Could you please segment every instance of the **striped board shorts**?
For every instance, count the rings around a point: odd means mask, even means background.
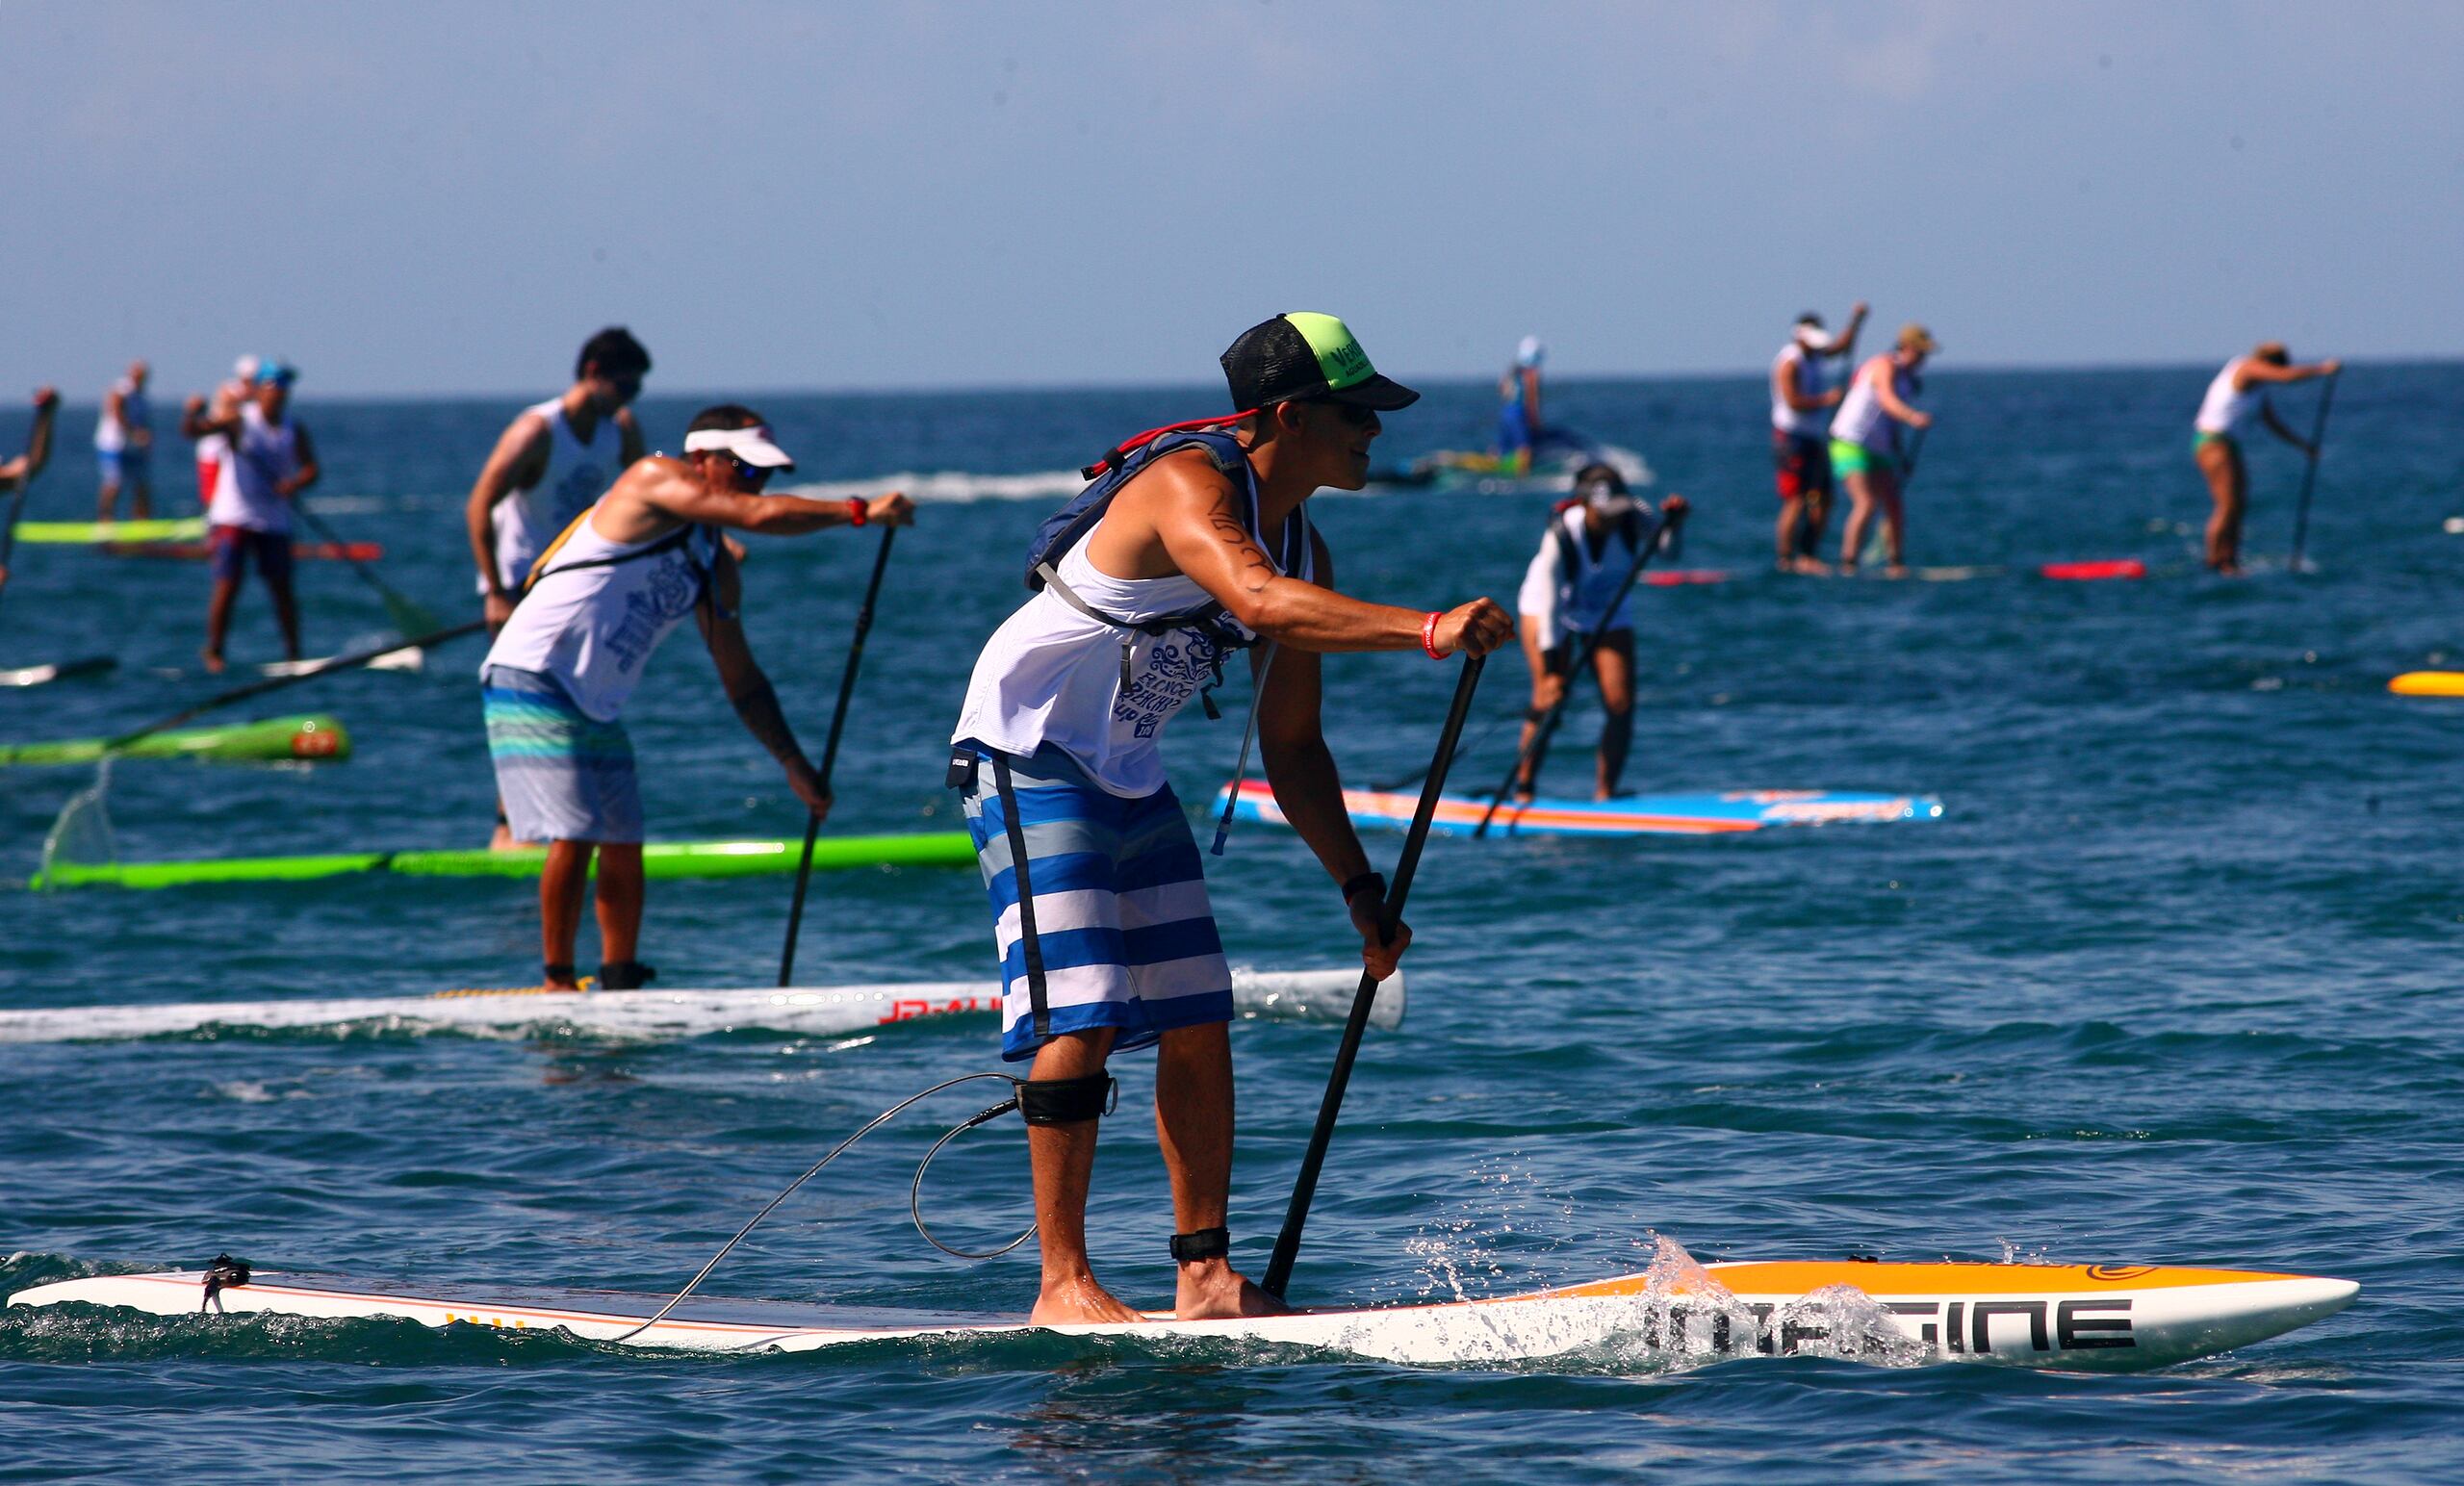
[[[483,707],[489,747],[508,826],[517,840],[538,842],[564,840],[638,844],[643,838],[643,816],[632,748],[622,723],[596,721],[580,710],[552,677],[494,664],[482,670]]]
[[[1120,799],[1092,782],[1075,762],[1048,743],[1027,759],[962,743],[954,752],[952,785],[960,788],[993,915],[1004,984],[1003,1059],[1025,1061],[1055,1036],[1102,1028],[1117,1029],[1115,1052],[1151,1047],[1166,1030],[1230,1021],[1233,1008],[1229,973],[1188,820],[1169,787],[1139,799]]]

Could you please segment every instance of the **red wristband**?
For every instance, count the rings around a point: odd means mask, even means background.
[[[1436,628],[1443,616],[1441,611],[1432,611],[1426,616],[1422,627],[1421,641],[1424,653],[1432,659],[1442,660],[1448,657],[1436,648],[1435,640]]]
[[[865,525],[867,521],[867,503],[860,498],[849,498],[846,501],[849,513],[849,525],[860,527]]]

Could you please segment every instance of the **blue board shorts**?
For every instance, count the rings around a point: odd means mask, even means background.
[[[621,722],[600,722],[581,711],[553,678],[510,667],[491,664],[482,670],[483,710],[490,753],[509,829],[516,839],[534,842],[569,840],[625,844],[643,840],[643,818],[633,750]]]
[[[1049,743],[1025,759],[963,742],[953,749],[953,773],[988,892],[1004,985],[1002,1057],[1024,1062],[1056,1035],[1116,1028],[1115,1052],[1151,1047],[1167,1030],[1230,1021],[1233,1009],[1229,973],[1189,822],[1169,786],[1151,795],[1126,800],[1101,788],[1070,758]]]
[[[287,583],[292,574],[294,559],[292,540],[288,532],[269,532],[234,525],[214,525],[208,529],[212,577],[218,581],[240,582],[250,560],[267,583]]]
[[[1535,433],[1524,405],[1518,402],[1503,406],[1501,410],[1497,435],[1498,453],[1502,456],[1532,452],[1535,446]]]

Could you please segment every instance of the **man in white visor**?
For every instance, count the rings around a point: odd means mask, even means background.
[[[481,668],[486,726],[498,784],[515,836],[549,845],[540,892],[545,986],[576,987],[575,942],[595,852],[602,988],[638,988],[653,976],[637,956],[644,895],[642,814],[633,754],[619,714],[657,645],[690,612],[697,619],[727,694],[747,729],[780,762],[795,794],[818,816],[832,802],[782,714],[776,695],[747,646],[738,615],[740,578],[719,529],[791,536],[835,526],[908,524],[913,507],[903,494],[828,501],[760,494],[769,477],[794,465],[757,413],[732,404],[706,408],[691,423],[681,458],[654,454],[636,462],[531,563],[523,599],[499,633]]]

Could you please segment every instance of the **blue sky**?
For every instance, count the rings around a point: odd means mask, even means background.
[[[1200,382],[1239,329],[1283,308],[1344,314],[1385,370],[1428,377],[1491,373],[1526,331],[1544,336],[1560,375],[1758,370],[1797,312],[1870,298],[1882,322],[1924,319],[1946,343],[1945,366],[2217,361],[2270,334],[2309,354],[2454,355],[2464,327],[2464,6],[2371,3],[1448,3],[720,4],[0,3],[10,40],[0,94],[8,303],[0,383],[53,379],[87,399],[130,354],[152,356],[171,388],[200,385],[242,349],[298,360],[316,396],[552,390],[589,329],[625,320],[653,346],[660,390]]]

